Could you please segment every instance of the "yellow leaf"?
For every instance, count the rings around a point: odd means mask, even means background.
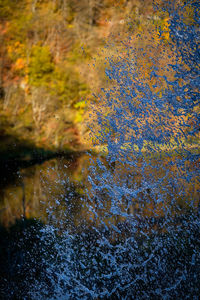
[[[20,70],[24,68],[25,67],[25,63],[24,59],[20,58],[18,58],[15,64],[15,68],[16,70]]]

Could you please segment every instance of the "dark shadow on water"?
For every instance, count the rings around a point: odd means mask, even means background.
[[[42,223],[34,219],[18,219],[15,224],[7,228],[0,226],[0,299],[30,299],[29,294],[31,291],[31,287],[35,284],[36,280],[45,280],[45,272],[46,268],[44,256],[45,256],[43,244],[41,238],[40,230],[44,227]],[[48,282],[46,282],[47,286]]]
[[[96,230],[93,226],[87,228],[83,227],[79,232],[75,233],[71,245],[65,246],[66,232],[51,239],[47,232],[41,232],[46,227],[36,219],[18,219],[15,224],[6,229],[1,225],[0,230],[0,299],[35,299],[39,296],[43,299],[56,296],[56,286],[60,284],[60,279],[70,263],[73,276],[71,284],[63,282],[61,285],[63,289],[63,299],[68,299],[68,296],[73,297],[73,291],[76,287],[76,279],[89,288],[94,284],[98,291],[105,287],[112,292],[113,286],[120,286],[109,296],[101,299],[145,299],[144,295],[149,299],[161,299],[159,290],[165,291],[167,299],[186,299],[187,295],[191,299],[196,299],[199,294],[200,266],[199,252],[200,248],[199,229],[199,215],[183,220],[178,229],[163,233],[154,232],[147,236],[134,233],[124,224],[128,231],[124,233],[124,237],[120,236],[113,240],[109,231],[104,228]],[[65,260],[65,255],[69,249],[73,250],[71,261]],[[37,288],[37,284],[45,287],[46,291],[39,289],[39,295],[34,295],[33,291]],[[117,270],[127,276],[122,282]],[[180,283],[175,286],[176,280],[183,273]],[[52,263],[56,267],[52,268],[56,274],[49,272]],[[110,260],[111,254],[115,261],[114,266]],[[85,295],[86,299],[92,299],[90,294]],[[167,290],[167,286],[173,286],[172,290]],[[103,242],[110,239],[110,243]],[[137,280],[138,276],[142,280]]]
[[[0,188],[4,187],[15,182],[19,176],[18,172],[20,169],[25,168],[32,166],[36,164],[41,164],[45,161],[57,157],[65,157],[70,159],[71,157],[76,156],[81,154],[81,151],[77,152],[69,149],[62,150],[58,149],[53,149],[51,150],[40,147],[38,147],[29,141],[23,140],[18,139],[17,137],[0,133],[0,142],[1,140],[0,147]],[[3,144],[5,140],[5,145]]]

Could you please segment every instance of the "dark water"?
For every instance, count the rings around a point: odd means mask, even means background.
[[[199,159],[197,154],[194,159],[183,159],[182,155],[171,155],[138,158],[134,168],[128,169],[118,163],[107,167],[113,176],[107,179],[111,187],[116,183],[123,189],[123,182],[126,182],[126,187],[138,191],[128,204],[125,192],[122,203],[118,204],[116,195],[115,206],[121,213],[111,215],[112,202],[106,190],[101,195],[93,194],[88,198],[91,186],[88,181],[89,166],[95,165],[96,156],[91,163],[90,156],[81,154],[69,157],[57,157],[32,166],[9,170],[10,176],[5,176],[1,183],[1,197],[0,201],[1,219],[0,236],[0,299],[98,299],[91,295],[97,290],[100,295],[104,295],[106,290],[106,297],[100,296],[104,299],[144,299],[143,295],[145,292],[149,299],[162,299],[156,296],[155,290],[160,288],[164,291],[176,281],[176,270],[185,276],[183,282],[175,287],[171,297],[182,299],[188,292],[192,298],[199,293],[198,283],[200,279],[200,260],[197,254],[199,249],[199,217],[198,213],[199,205]],[[55,225],[59,230],[55,233],[49,232],[47,227],[43,235],[44,224]],[[115,234],[114,239],[107,228],[111,225],[121,233]],[[132,231],[134,216],[137,223],[138,234]],[[141,278],[140,282],[132,287],[132,283],[137,281],[137,275]],[[100,221],[105,224],[102,232]],[[97,218],[92,212],[92,208],[97,214]],[[166,226],[171,229],[166,234]],[[116,289],[111,291],[114,284]],[[100,180],[102,174],[99,169]],[[104,163],[106,158],[101,158]],[[178,224],[180,229],[175,229]],[[111,258],[115,261],[113,265]]]

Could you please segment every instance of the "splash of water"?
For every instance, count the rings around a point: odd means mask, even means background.
[[[175,8],[164,0],[164,11],[166,4],[169,17],[169,36],[168,46],[174,54],[173,60],[168,56],[164,66],[160,67],[159,63],[163,58],[156,53],[157,45],[151,45],[151,52],[157,54],[149,57],[150,68],[147,77],[140,65],[141,57],[145,57],[146,49],[136,50],[134,46],[126,48],[126,56],[109,57],[106,75],[113,85],[109,88],[102,90],[100,107],[94,112],[96,120],[90,130],[95,134],[97,144],[106,150],[104,154],[93,159],[89,168],[88,183],[86,193],[81,197],[82,205],[87,211],[87,216],[75,230],[59,225],[59,221],[44,228],[42,238],[45,245],[52,249],[45,259],[48,261],[47,279],[36,284],[32,291],[32,297],[36,299],[106,299],[169,299],[191,297],[197,300],[199,293],[200,268],[199,217],[199,151],[190,140],[194,140],[199,130],[199,52],[198,41],[199,21],[197,1],[190,1]],[[190,8],[193,16],[192,22],[185,21],[184,14]],[[165,73],[165,69],[170,71]]]

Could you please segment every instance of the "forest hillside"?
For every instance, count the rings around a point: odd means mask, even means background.
[[[153,0],[80,0],[0,0],[0,138],[1,157],[11,155],[34,148],[55,151],[62,151],[78,149],[84,149],[90,147],[89,134],[87,123],[93,103],[97,109],[101,102],[101,97],[96,100],[95,96],[112,84],[105,75],[106,63],[107,56],[117,59],[119,52],[126,57],[128,47],[135,47],[136,56],[140,57],[141,53],[136,51],[144,46],[147,56],[140,59],[143,76],[148,80],[151,68],[151,63],[148,57],[147,47],[151,44],[153,48],[150,54],[157,59],[157,65],[163,67],[170,54],[172,62],[174,57],[169,41],[169,27],[167,15],[154,10],[153,5]],[[145,38],[138,40],[138,36]]]

